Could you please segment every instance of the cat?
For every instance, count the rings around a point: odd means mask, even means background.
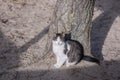
[[[72,65],[74,65],[78,63],[82,60],[84,60],[97,63],[98,64],[100,64],[100,61],[97,59],[89,56],[85,56],[84,54],[84,50],[82,45],[77,41],[69,39],[70,40],[66,40],[65,37],[66,36],[62,33],[55,33],[57,34],[53,37],[52,44],[53,53],[55,54],[57,61],[55,65],[54,63],[54,67],[56,68],[60,68],[65,62],[67,67],[68,67]]]

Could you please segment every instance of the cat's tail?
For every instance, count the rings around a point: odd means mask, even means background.
[[[98,64],[99,65],[100,65],[100,61],[97,59],[89,56],[85,56],[84,55],[83,60],[91,62],[94,62]]]

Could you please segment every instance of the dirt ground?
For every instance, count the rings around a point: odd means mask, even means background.
[[[93,63],[82,61],[78,64],[69,68],[67,68],[64,66],[59,69],[56,69],[52,66],[55,62],[55,58],[52,56],[47,56],[42,57],[45,49],[45,47],[47,36],[48,26],[51,20],[51,17],[55,6],[56,0],[0,0],[0,80],[120,80],[120,34],[120,0],[96,0],[93,19],[93,25],[91,29],[91,36],[90,34],[91,40],[91,48],[93,55],[97,58],[101,60],[101,65],[99,66]]]

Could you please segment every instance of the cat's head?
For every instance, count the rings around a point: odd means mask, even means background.
[[[64,33],[55,33],[52,41],[54,44],[60,45],[64,44],[65,40],[65,36]]]

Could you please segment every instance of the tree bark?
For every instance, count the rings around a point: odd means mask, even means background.
[[[52,18],[52,22],[50,26],[49,33],[49,37],[50,41],[49,39],[47,46],[47,49],[49,49],[51,45],[50,42],[52,40],[51,38],[53,37],[54,33],[58,32],[59,33],[64,32],[68,34],[69,33],[71,33],[71,38],[78,41],[83,45],[85,54],[90,55],[91,55],[90,46],[90,36],[89,36],[91,25],[92,18],[94,6],[94,0],[57,0],[55,8],[54,14]]]

